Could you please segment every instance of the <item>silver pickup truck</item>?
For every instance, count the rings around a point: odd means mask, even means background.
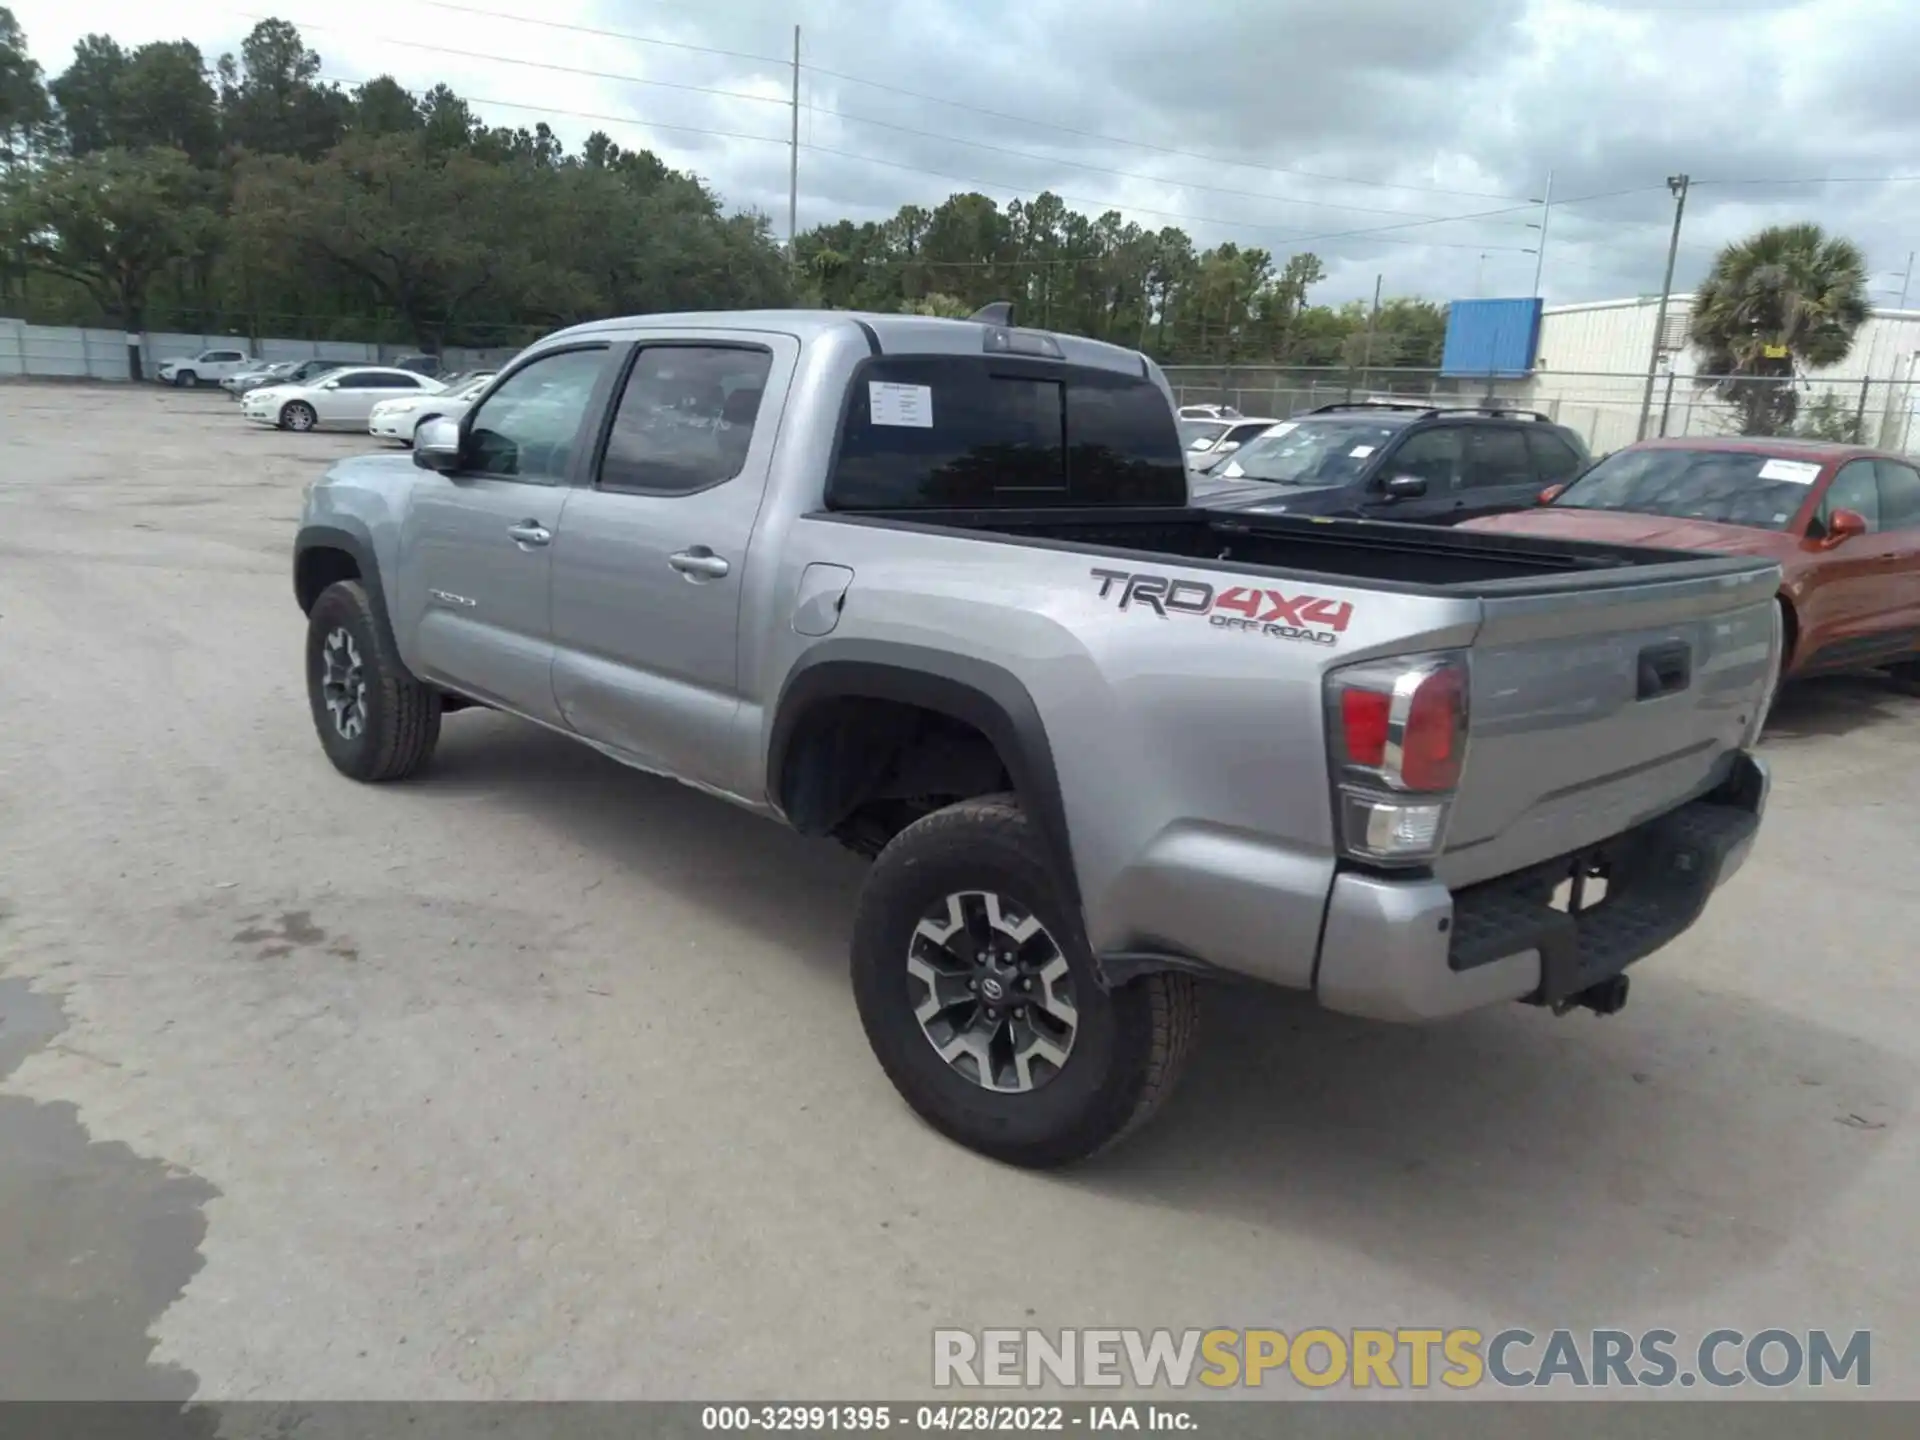
[[[1611,1013],[1625,1000],[1625,968],[1681,934],[1748,853],[1767,794],[1766,772],[1753,755],[1780,658],[1773,563],[1351,521],[1212,515],[1190,508],[1171,395],[1160,371],[1140,353],[1004,322],[782,311],[633,317],[565,329],[520,354],[461,419],[424,426],[413,455],[346,459],[310,488],[294,551],[313,719],[332,764],[363,782],[412,775],[432,754],[444,713],[475,704],[509,712],[874,858],[852,931],[853,990],[874,1054],[909,1104],[951,1138],[1014,1163],[1048,1166],[1088,1155],[1140,1123],[1170,1091],[1194,1034],[1197,977],[1234,977],[1312,992],[1326,1008],[1389,1021],[1425,1021],[1504,1001]]]

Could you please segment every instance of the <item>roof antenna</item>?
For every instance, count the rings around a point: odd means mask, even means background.
[[[1012,306],[1011,301],[995,301],[981,308],[968,317],[970,321],[996,326],[1010,327],[1013,323]]]

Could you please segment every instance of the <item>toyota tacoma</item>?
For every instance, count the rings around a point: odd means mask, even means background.
[[[313,721],[332,765],[357,781],[395,781],[429,760],[445,713],[476,704],[510,713],[874,859],[852,925],[853,994],[875,1057],[908,1103],[942,1133],[991,1156],[1038,1167],[1087,1156],[1140,1124],[1168,1095],[1194,1038],[1197,980],[1227,977],[1307,991],[1328,1009],[1395,1023],[1433,1020],[1501,1002],[1610,1013],[1626,999],[1626,968],[1681,935],[1749,852],[1768,791],[1755,747],[1781,653],[1775,561],[1352,520],[1210,513],[1190,506],[1171,390],[1139,352],[1015,325],[1003,306],[968,320],[782,311],[643,316],[570,327],[519,354],[460,419],[423,425],[413,453],[342,460],[308,491],[293,560]]]

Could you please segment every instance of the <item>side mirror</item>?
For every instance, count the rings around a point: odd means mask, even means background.
[[[1827,519],[1823,543],[1826,548],[1833,548],[1847,540],[1868,533],[1868,522],[1859,512],[1843,508],[1834,511]]]
[[[1427,492],[1428,486],[1426,479],[1418,476],[1402,474],[1390,477],[1384,482],[1383,490],[1388,499],[1402,499],[1423,497]]]
[[[330,391],[338,390],[339,386],[338,380],[330,380],[323,381],[320,388]]]
[[[445,418],[436,418],[425,422],[419,427],[415,437],[413,452],[414,463],[420,467],[441,472],[449,472],[459,469],[461,445],[460,425],[457,421]]]
[[[1556,484],[1547,487],[1540,492],[1537,498],[1537,503],[1541,505],[1549,505],[1568,487],[1564,484]]]

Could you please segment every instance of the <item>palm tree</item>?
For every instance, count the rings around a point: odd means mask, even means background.
[[[1703,384],[1710,384],[1735,407],[1743,434],[1780,434],[1792,426],[1799,404],[1793,380],[1798,371],[1835,365],[1849,354],[1855,334],[1869,317],[1864,256],[1853,242],[1828,235],[1816,224],[1770,227],[1724,248],[1694,297],[1688,335],[1699,357]]]

